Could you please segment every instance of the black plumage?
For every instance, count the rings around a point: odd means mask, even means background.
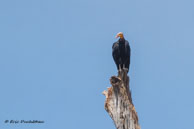
[[[126,69],[126,67],[129,72],[130,60],[131,50],[129,44],[129,42],[123,38],[120,38],[118,41],[113,44],[112,49],[112,55],[118,70],[121,68],[121,69],[125,69]]]

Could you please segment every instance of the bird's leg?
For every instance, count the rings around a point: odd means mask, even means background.
[[[128,72],[128,68],[125,68],[125,64],[123,64],[123,69]]]
[[[125,66],[125,64],[123,64],[123,70],[126,71]]]
[[[118,75],[119,78],[122,72],[121,65],[121,64],[119,64]]]
[[[121,66],[121,64],[119,64],[119,72],[121,72],[122,71]]]

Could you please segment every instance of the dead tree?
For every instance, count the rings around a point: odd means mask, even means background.
[[[113,76],[110,78],[110,82],[112,86],[110,87],[102,93],[106,96],[105,107],[105,109],[108,113],[114,122],[115,125],[117,129],[140,129],[140,127],[138,123],[138,117],[134,106],[132,101],[130,89],[129,91],[129,78],[127,75],[127,71],[123,70],[119,72],[118,71],[118,76]]]

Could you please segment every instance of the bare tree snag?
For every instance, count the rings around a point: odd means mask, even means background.
[[[123,70],[118,73],[118,76],[113,76],[110,78],[110,82],[112,86],[107,89],[107,92],[106,89],[103,93],[106,97],[105,105],[105,109],[111,117],[117,129],[140,129],[140,127],[138,123],[138,117],[134,106],[132,102],[131,93],[129,89],[129,78],[127,75],[127,71]]]

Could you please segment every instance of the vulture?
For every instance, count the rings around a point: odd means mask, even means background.
[[[115,63],[117,67],[117,71],[118,69],[119,71],[123,69],[126,70],[127,70],[127,72],[129,71],[130,59],[131,50],[129,44],[129,42],[127,40],[126,41],[122,32],[119,32],[116,36],[115,38],[118,38],[119,36],[119,40],[117,42],[113,43],[112,50],[112,55]]]

